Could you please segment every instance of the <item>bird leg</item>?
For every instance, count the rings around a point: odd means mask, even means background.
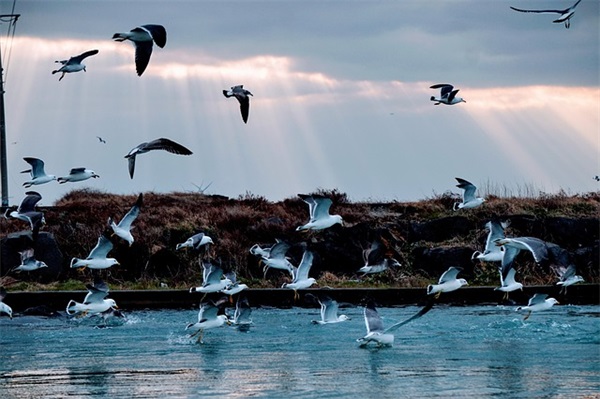
[[[199,331],[200,333],[197,340],[197,343],[203,343],[203,329],[200,329]]]
[[[507,301],[509,298],[509,292],[505,292],[503,298],[504,301]]]
[[[529,318],[532,312],[530,310],[526,316],[525,316],[523,320],[525,321],[526,320]]]
[[[439,299],[440,295],[441,295],[441,291],[438,292],[434,295],[435,299]]]

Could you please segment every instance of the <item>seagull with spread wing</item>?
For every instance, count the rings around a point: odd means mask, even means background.
[[[132,223],[136,220],[139,215],[143,201],[143,195],[144,194],[140,193],[136,201],[132,207],[127,213],[121,220],[117,225],[113,220],[112,217],[109,217],[108,222],[109,227],[113,230],[113,235],[116,235],[129,243],[129,246],[133,245],[134,239],[131,233]]]
[[[117,41],[121,42],[129,39],[135,45],[135,62],[137,75],[141,76],[148,66],[153,49],[153,42],[162,49],[166,45],[167,35],[166,30],[163,25],[152,24],[148,24],[135,28],[128,32],[122,33],[115,33],[112,38]]]
[[[555,23],[564,23],[566,29],[570,28],[570,19],[574,16],[575,9],[581,0],[578,0],[575,4],[568,8],[560,10],[558,9],[549,9],[535,10],[521,9],[514,7],[509,7],[512,9],[519,12],[530,13],[556,13],[561,15],[557,19],[552,22]]]
[[[136,156],[153,150],[164,150],[171,153],[181,155],[191,155],[193,152],[182,145],[166,138],[160,138],[149,142],[142,143],[130,150],[129,153],[124,157],[128,159],[128,168],[130,176],[133,179],[135,167]]]
[[[254,96],[251,92],[243,88],[243,85],[237,85],[228,90],[224,90],[222,91],[225,97],[229,98],[230,97],[235,97],[238,101],[240,105],[240,109],[242,118],[245,124],[247,122],[249,114],[249,96]]]
[[[434,106],[435,105],[443,104],[448,105],[452,105],[457,104],[461,102],[467,102],[463,98],[455,96],[459,92],[459,88],[455,90],[453,86],[449,84],[436,84],[429,87],[432,89],[440,89],[440,97],[431,96],[430,100],[435,102]]]
[[[86,73],[86,66],[81,62],[88,57],[97,54],[99,51],[96,49],[94,50],[87,51],[79,55],[71,57],[67,60],[55,61],[55,63],[59,63],[63,65],[59,69],[52,71],[52,74],[62,73],[59,79],[60,82],[64,77],[66,73],[78,72],[82,70]]]

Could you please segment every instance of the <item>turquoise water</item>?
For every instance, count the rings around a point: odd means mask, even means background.
[[[465,307],[436,306],[427,314],[395,331],[394,347],[361,349],[355,340],[366,333],[361,307],[342,309],[352,320],[332,325],[314,325],[311,320],[319,318],[318,309],[253,309],[253,326],[246,332],[227,326],[205,332],[203,344],[199,344],[184,331],[186,324],[197,320],[197,310],[131,311],[123,324],[97,329],[98,321],[26,316],[0,319],[0,398],[102,397],[252,397],[339,398],[456,397],[569,398],[597,395],[600,390],[600,306],[556,306],[551,310],[534,314],[525,323],[512,307],[481,306]],[[386,325],[405,319],[418,311],[418,306],[378,309]]]

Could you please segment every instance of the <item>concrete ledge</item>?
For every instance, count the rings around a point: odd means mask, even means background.
[[[286,308],[294,306],[305,307],[316,307],[315,303],[306,299],[305,294],[310,293],[315,295],[325,293],[341,303],[358,305],[366,298],[372,298],[378,306],[386,307],[404,305],[423,305],[428,299],[424,288],[391,288],[387,289],[369,288],[344,288],[340,289],[309,289],[299,291],[300,299],[295,302],[293,291],[288,289],[250,289],[243,291],[252,307],[264,306]],[[202,298],[202,294],[190,293],[186,290],[166,290],[136,290],[110,291],[109,297],[115,299],[119,307],[124,310],[147,309],[176,309],[197,308]],[[510,298],[517,304],[526,304],[530,297],[537,293],[545,293],[559,300],[560,304],[587,305],[600,305],[600,284],[582,284],[569,287],[567,295],[559,294],[559,286],[530,286],[521,291],[511,293]],[[64,311],[69,300],[83,301],[87,291],[65,291],[9,292],[4,301],[17,313],[31,307],[44,306],[54,310]],[[498,304],[502,302],[503,292],[494,291],[493,287],[464,287],[456,291],[442,295],[437,302],[458,305]],[[211,294],[206,298],[214,298],[224,294]]]

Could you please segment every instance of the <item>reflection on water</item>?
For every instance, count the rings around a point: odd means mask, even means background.
[[[378,349],[359,349],[355,339],[365,334],[361,308],[344,309],[352,320],[334,325],[314,325],[310,321],[318,316],[318,309],[254,309],[253,324],[246,332],[232,326],[206,331],[203,344],[198,344],[184,332],[185,325],[198,314],[193,310],[142,311],[129,313],[123,324],[98,329],[93,321],[27,316],[0,319],[0,398],[51,397],[193,397],[216,396],[239,397],[459,397],[580,397],[600,392],[600,306],[558,306],[547,312],[534,314],[526,323],[512,308],[490,307],[436,307],[428,315],[396,330],[394,347]],[[403,319],[419,311],[416,307],[379,309],[386,324]]]

